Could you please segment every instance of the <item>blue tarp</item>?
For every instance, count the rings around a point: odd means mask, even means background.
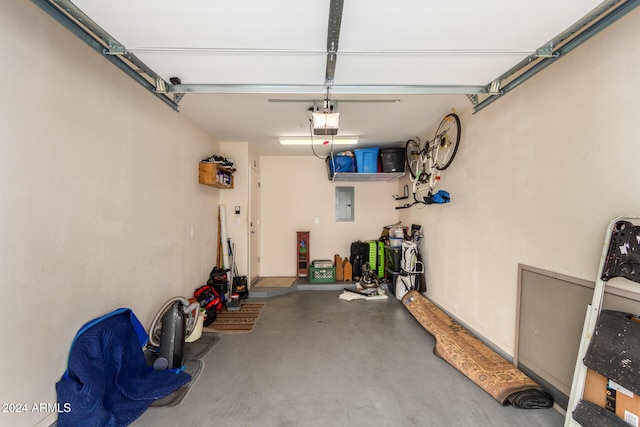
[[[85,427],[102,426],[125,426],[130,424],[142,414],[154,400],[163,398],[190,381],[191,377],[184,372],[166,371],[156,371],[147,365],[142,348],[148,338],[144,329],[131,309],[120,309],[85,324],[79,331],[73,341],[69,356],[68,369],[56,386],[59,407],[69,409],[58,414],[58,427],[73,426]]]

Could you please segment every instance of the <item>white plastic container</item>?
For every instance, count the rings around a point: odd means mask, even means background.
[[[203,323],[205,319],[205,314],[206,313],[201,310],[199,310],[198,319],[197,317],[196,325],[192,333],[184,341],[188,343],[193,342],[197,340],[201,337],[203,330]]]

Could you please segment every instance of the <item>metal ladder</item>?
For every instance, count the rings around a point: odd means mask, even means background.
[[[630,222],[635,226],[640,225],[640,216],[627,216],[625,217],[618,217],[611,221],[606,232],[598,271],[598,275],[591,304],[587,306],[586,314],[574,372],[564,425],[566,427],[580,427],[581,425],[573,419],[572,413],[583,396],[587,372],[587,368],[583,362],[590,344],[602,306],[606,283],[610,278],[603,279],[607,263],[607,259],[610,254],[610,246],[614,243],[612,238],[618,224],[622,221]]]

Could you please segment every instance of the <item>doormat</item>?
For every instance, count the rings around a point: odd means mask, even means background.
[[[220,334],[209,332],[203,332],[200,338],[193,342],[185,343],[183,354],[183,359],[201,359],[219,342],[221,338]]]
[[[416,291],[410,291],[402,300],[403,305],[407,308],[416,319],[436,340],[434,354],[440,357],[474,382],[502,404],[526,409],[543,408],[549,408],[553,406],[553,399],[551,395],[543,390],[540,386],[509,362],[475,337],[441,310],[428,299]]]
[[[287,288],[291,286],[295,281],[297,277],[265,277],[260,279],[251,287],[268,288]]]
[[[226,306],[222,311],[218,313],[215,321],[208,326],[203,328],[203,331],[209,332],[226,333],[247,333],[251,332],[255,325],[262,309],[267,304],[263,302],[253,303],[242,303],[239,311],[227,311]]]

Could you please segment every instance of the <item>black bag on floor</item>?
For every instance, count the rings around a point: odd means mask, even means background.
[[[352,275],[354,279],[362,276],[362,267],[369,259],[369,243],[363,242],[359,240],[351,244],[350,251],[350,256],[349,260],[352,265]]]
[[[241,299],[246,299],[249,295],[249,291],[247,283],[247,278],[248,277],[244,276],[233,277],[232,294],[238,294]]]
[[[213,286],[220,295],[224,295],[228,292],[229,282],[228,269],[223,269],[216,267],[214,267],[211,272],[208,280],[206,285]]]

